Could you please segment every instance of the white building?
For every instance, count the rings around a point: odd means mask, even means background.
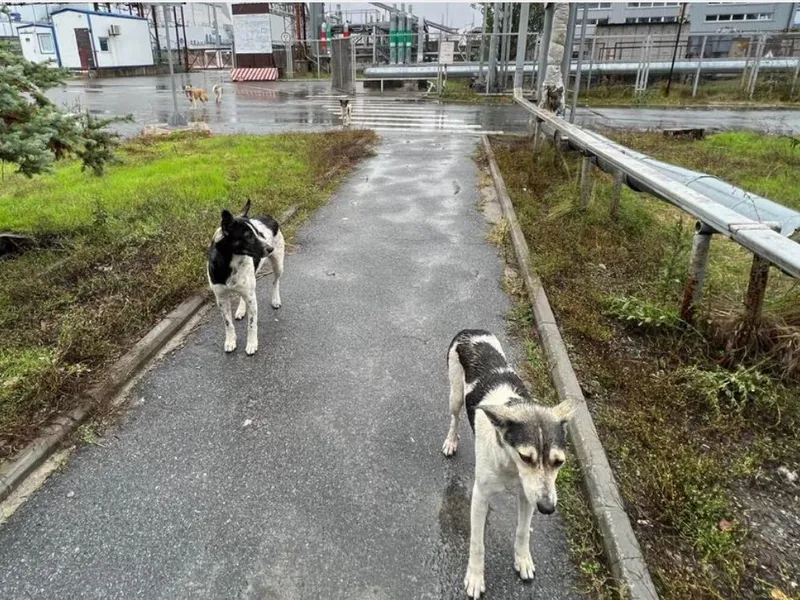
[[[65,68],[86,70],[96,68],[147,66],[154,64],[150,40],[149,24],[147,19],[131,15],[107,13],[73,8],[64,8],[50,14],[53,29],[55,46],[60,65]]]
[[[53,66],[59,66],[61,63],[52,25],[30,24],[28,25],[22,25],[17,28],[20,44],[24,58],[32,62],[39,63],[52,62]]]

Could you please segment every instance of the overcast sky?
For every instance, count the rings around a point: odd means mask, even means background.
[[[481,23],[481,12],[472,9],[469,2],[416,2],[412,1],[413,13],[420,15],[429,20],[461,29],[472,25],[480,27]],[[368,3],[348,2],[341,2],[343,12],[363,10],[377,8]],[[336,2],[326,2],[326,13],[336,9]],[[354,16],[353,21],[358,22],[363,20],[363,16]],[[395,2],[384,2],[384,4],[393,5]],[[400,9],[400,3],[397,4]]]

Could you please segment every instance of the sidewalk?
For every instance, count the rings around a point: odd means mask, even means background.
[[[185,346],[155,368],[135,389],[131,398],[143,400],[102,444],[77,451],[64,473],[58,473],[0,529],[0,588],[8,598],[341,598],[356,599],[462,598],[467,554],[473,459],[472,434],[463,418],[459,454],[449,462],[440,453],[448,423],[446,349],[453,335],[464,326],[491,329],[515,355],[504,333],[508,299],[499,287],[504,268],[496,250],[484,241],[488,227],[477,209],[476,168],[471,158],[477,140],[469,137],[386,136],[376,153],[351,175],[333,199],[297,235],[295,252],[287,256],[280,312],[269,308],[270,281],[260,282],[260,350],[252,359],[244,355],[244,326],[238,323],[239,350],[224,356],[222,322],[216,311],[187,339]],[[538,576],[531,585],[521,584],[512,566],[516,509],[511,497],[494,504],[487,528],[486,555],[487,597],[497,599],[525,598],[562,599],[578,597],[560,517],[533,516],[532,550]]]

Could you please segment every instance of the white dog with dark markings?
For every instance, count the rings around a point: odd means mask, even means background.
[[[543,514],[553,514],[557,503],[556,478],[566,458],[565,425],[573,412],[567,401],[551,408],[535,403],[520,378],[509,365],[498,339],[486,330],[462,330],[451,342],[448,353],[451,423],[442,450],[447,457],[455,454],[458,443],[458,422],[462,406],[466,403],[467,415],[475,435],[475,476],[471,507],[471,530],[469,559],[464,584],[468,597],[479,598],[485,591],[484,566],[484,529],[491,496],[503,491],[511,491],[517,497],[518,515],[514,551],[514,567],[524,581],[533,579],[535,570],[530,551],[530,527],[534,506]]]
[[[353,109],[349,99],[339,99],[340,107],[340,114],[342,121],[342,125],[346,127],[350,126],[352,121],[352,115]]]
[[[210,285],[222,314],[225,327],[224,352],[233,352],[237,345],[235,328],[231,316],[231,299],[240,298],[235,318],[240,319],[248,315],[248,324],[246,355],[252,355],[258,350],[257,318],[258,312],[256,293],[256,276],[267,257],[271,264],[274,276],[271,304],[276,309],[281,307],[280,288],[280,279],[283,272],[285,242],[278,223],[271,216],[247,217],[252,202],[248,200],[240,216],[234,216],[227,210],[222,210],[221,225],[215,233],[208,254],[207,273]]]

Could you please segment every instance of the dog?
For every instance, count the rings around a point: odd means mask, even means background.
[[[351,124],[352,118],[352,106],[349,99],[339,99],[340,107],[342,122],[343,126],[347,127]]]
[[[461,330],[450,343],[447,357],[450,386],[450,427],[442,448],[445,457],[453,456],[457,450],[459,415],[464,404],[475,435],[475,477],[472,496],[470,550],[464,585],[469,598],[479,598],[485,591],[484,566],[484,528],[491,497],[504,490],[516,493],[518,514],[514,551],[514,567],[522,580],[534,578],[535,569],[530,550],[530,524],[535,506],[542,514],[553,514],[557,504],[556,478],[566,459],[566,438],[565,425],[572,415],[572,405],[566,401],[552,408],[536,404],[521,379],[509,364],[498,339],[486,330]]]
[[[237,345],[236,334],[231,315],[231,300],[238,296],[240,301],[234,317],[238,320],[248,315],[246,354],[253,355],[258,349],[257,321],[258,313],[256,294],[256,276],[266,259],[271,263],[274,276],[271,304],[274,309],[281,308],[280,279],[284,269],[285,240],[278,222],[269,215],[255,218],[247,217],[252,202],[248,199],[240,215],[236,217],[226,209],[221,212],[221,224],[215,233],[208,251],[207,272],[209,283],[221,312],[225,328],[224,350],[229,353],[234,351]]]
[[[195,108],[197,100],[199,100],[205,104],[210,99],[204,89],[200,88],[195,88],[190,85],[185,85],[183,89],[186,96],[189,100],[192,108]]]
[[[216,84],[212,87],[212,91],[215,98],[215,103],[219,105],[222,101],[223,91],[223,86],[220,84]]]

